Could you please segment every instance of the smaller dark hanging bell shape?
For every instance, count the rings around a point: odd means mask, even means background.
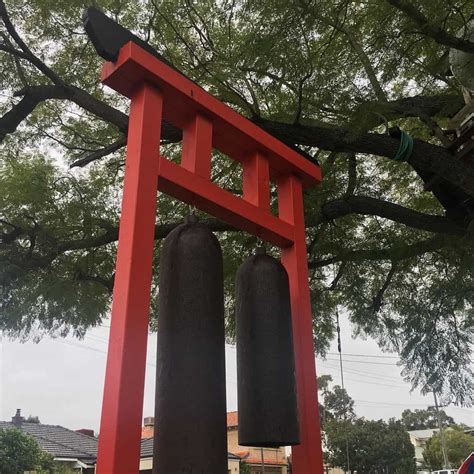
[[[238,399],[238,430],[239,444],[244,446],[275,447],[299,444],[299,428],[297,407],[289,284],[287,272],[280,262],[259,249],[256,255],[250,257],[240,267],[236,276],[236,308]]]

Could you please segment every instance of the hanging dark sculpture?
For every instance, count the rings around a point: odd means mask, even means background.
[[[225,361],[224,304],[222,252],[218,241],[209,229],[191,216],[186,223],[173,230],[164,241],[160,261],[156,398],[153,473],[158,474],[227,474]]]
[[[238,404],[238,426],[239,444],[245,446],[274,447],[299,444],[299,428],[297,406],[289,285],[287,272],[280,262],[259,249],[255,255],[247,259],[238,270],[236,277],[236,318],[237,340]]]

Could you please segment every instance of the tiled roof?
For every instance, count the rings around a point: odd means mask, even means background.
[[[141,442],[141,458],[145,458],[152,457],[153,455],[153,438],[150,438],[146,439],[142,439]],[[228,459],[230,459],[239,460],[240,458],[232,453],[228,452]]]
[[[146,438],[141,440],[141,457],[143,458],[148,457],[152,457],[153,455],[153,438]]]
[[[236,455],[240,458],[243,459],[246,457],[248,457],[250,453],[249,451],[242,451],[234,453]]]
[[[78,459],[87,463],[95,463],[97,456],[98,439],[68,429],[57,425],[49,425],[34,423],[23,422],[20,429],[34,437],[40,447],[45,451],[57,458],[63,458]],[[141,439],[141,458],[153,457],[153,438]],[[11,422],[4,422],[0,421],[0,429],[16,428]],[[228,452],[228,459],[232,459],[239,460],[240,456]]]
[[[415,438],[422,439],[420,440],[432,438],[431,437],[432,435],[440,429],[436,428],[431,428],[433,429],[413,430],[408,431],[409,435]]]
[[[41,448],[56,457],[79,459],[85,462],[95,461],[97,454],[97,438],[91,437],[68,429],[61,426],[23,422],[20,429],[34,437]],[[11,422],[0,422],[0,429],[16,428]]]
[[[233,427],[237,427],[238,425],[238,412],[236,411],[232,412],[228,412],[227,415],[227,426],[228,428]]]

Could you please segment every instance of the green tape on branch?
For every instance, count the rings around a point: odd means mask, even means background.
[[[400,134],[400,144],[397,153],[393,159],[400,162],[407,161],[410,156],[413,150],[413,138],[407,133],[400,129],[401,136]]]

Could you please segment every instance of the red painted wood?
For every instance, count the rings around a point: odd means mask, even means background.
[[[112,310],[104,393],[99,442],[97,474],[128,474],[139,471],[141,424],[144,389],[151,277],[157,193],[157,176],[160,139],[162,96],[154,87],[145,84],[133,94],[131,104],[124,186]]]
[[[103,70],[103,82],[132,99],[122,212],[112,313],[112,319],[101,425],[97,473],[101,474],[138,472],[140,431],[146,356],[146,343],[157,188],[184,202],[194,205],[239,229],[244,230],[282,248],[282,259],[290,279],[301,445],[293,447],[293,473],[298,474],[322,474],[323,470],[312,332],[312,322],[306,250],[302,188],[319,183],[322,175],[319,168],[210,95],[201,88],[133,43],[129,43],[122,48],[117,63],[105,63]],[[244,196],[240,198],[210,182],[211,152],[213,147],[242,163]],[[182,129],[184,138],[182,164],[177,165],[159,156],[160,127],[162,117]],[[278,183],[279,217],[271,215],[269,203],[269,180]]]
[[[102,82],[124,95],[130,97],[136,87],[146,81],[157,85],[166,99],[163,106],[163,118],[182,129],[192,120],[197,112],[203,113],[213,120],[213,146],[233,159],[239,160],[241,156],[260,150],[268,157],[270,165],[270,176],[274,182],[282,174],[292,173],[299,177],[305,187],[313,186],[321,182],[321,172],[320,168],[208,93],[203,89],[135,44],[130,42],[122,48],[116,63],[105,63],[102,72]]]
[[[270,209],[269,164],[265,156],[261,153],[256,151],[243,162],[243,196],[245,200],[263,209]]]
[[[275,245],[282,247],[291,245],[293,237],[293,230],[292,226],[273,215],[268,208],[261,208],[233,194],[171,162],[164,157],[160,157],[159,166],[158,189],[184,202],[194,205],[198,208],[223,220],[238,229],[244,230],[260,237]]]
[[[211,167],[212,141],[212,121],[201,114],[197,114],[183,130],[182,153],[181,165],[186,169],[203,178],[210,179]]]
[[[289,277],[292,312],[298,404],[300,427],[301,444],[292,448],[292,472],[296,474],[303,474],[310,473],[323,474],[323,458],[321,444],[314,348],[313,346],[312,313],[309,287],[302,187],[298,179],[291,175],[278,182],[279,216],[294,226],[294,244],[289,247],[282,249],[281,258]]]

